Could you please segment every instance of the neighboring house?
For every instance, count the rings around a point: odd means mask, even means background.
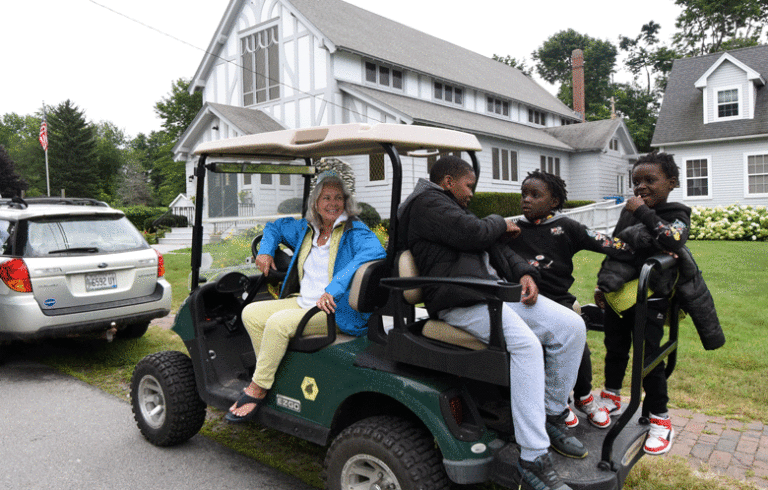
[[[484,148],[479,155],[481,170],[477,191],[496,192],[519,192],[522,179],[536,167],[561,175],[568,184],[569,199],[601,200],[606,196],[623,195],[629,191],[628,164],[637,157],[635,146],[622,119],[582,123],[579,115],[517,69],[338,0],[231,0],[189,87],[203,92],[204,107],[174,148],[175,159],[187,161],[187,175],[193,175],[192,150],[201,142],[279,129],[354,122],[420,124],[475,133]],[[213,177],[206,186],[209,218],[237,214],[232,203],[243,190],[258,192],[257,214],[272,214],[281,201],[299,195],[299,177],[270,178],[258,176],[251,180],[225,181],[226,177]],[[389,168],[382,155],[345,159],[357,170],[357,199],[375,206],[383,218],[388,216]],[[419,177],[427,177],[432,158],[403,157],[403,193],[407,196]],[[186,189],[192,194],[195,185],[191,178]]]
[[[758,46],[703,56],[676,60],[673,65],[651,146],[672,154],[681,170],[681,187],[670,194],[670,199],[690,205],[716,206],[736,203],[756,205],[768,205],[768,96],[765,85],[768,74],[768,46]]]

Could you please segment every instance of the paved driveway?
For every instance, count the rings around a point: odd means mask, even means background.
[[[145,441],[136,427],[129,404],[76,379],[62,374],[46,366],[11,356],[0,368],[0,489],[94,489],[105,490],[128,489],[232,489],[307,490],[312,488],[295,479],[240,455],[200,435],[196,435],[188,442],[172,448],[158,448]]]

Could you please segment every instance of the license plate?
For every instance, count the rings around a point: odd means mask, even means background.
[[[87,292],[100,290],[117,288],[116,273],[102,273],[100,274],[87,274],[85,277],[85,284]]]

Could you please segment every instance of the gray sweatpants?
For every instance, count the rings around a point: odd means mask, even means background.
[[[545,427],[546,414],[555,415],[562,413],[567,407],[569,393],[574,385],[584,349],[586,330],[584,322],[576,312],[540,295],[535,305],[527,306],[522,303],[505,303],[502,309],[502,319],[505,340],[510,357],[510,376],[511,410],[514,423],[516,440],[521,447],[521,458],[530,461],[549,450],[550,442]],[[487,304],[480,304],[469,307],[453,308],[439,312],[440,318],[450,324],[467,331],[485,342],[490,339],[490,323]]]

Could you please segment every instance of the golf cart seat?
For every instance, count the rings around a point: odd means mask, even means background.
[[[521,287],[516,284],[470,278],[448,278],[420,277],[412,254],[407,250],[399,253],[396,262],[397,278],[386,278],[381,281],[382,285],[396,290],[394,326],[387,336],[385,351],[387,357],[395,361],[504,386],[509,386],[509,360],[502,331],[501,318],[501,304],[507,301],[519,301]],[[488,297],[489,317],[491,324],[491,338],[487,344],[470,334],[436,318],[415,319],[415,305],[422,302],[422,286],[449,284],[483,292]]]

